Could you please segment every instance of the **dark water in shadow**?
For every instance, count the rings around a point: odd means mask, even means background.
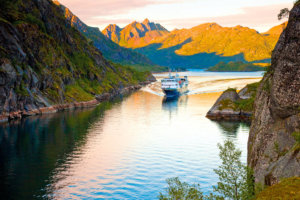
[[[231,138],[243,152],[243,160],[246,161],[246,151],[249,128],[248,124],[222,122],[218,123],[205,119],[205,114],[213,102],[203,95],[184,96],[174,100],[165,100],[159,96],[145,92],[139,91],[126,98],[122,101],[118,100],[112,103],[104,103],[97,107],[90,109],[70,111],[48,115],[27,118],[21,121],[0,125],[0,194],[3,199],[155,199],[160,191],[166,186],[165,179],[170,177],[179,176],[185,181],[194,182],[200,182],[203,191],[208,192],[216,182],[218,177],[212,171],[220,162],[218,156],[217,142],[222,142],[227,138]]]

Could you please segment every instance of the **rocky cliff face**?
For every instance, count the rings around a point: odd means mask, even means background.
[[[134,70],[111,63],[104,59],[100,51],[93,46],[78,30],[72,27],[70,21],[66,19],[61,9],[49,0],[1,0],[0,27],[0,121],[42,111],[42,109],[53,105],[84,101],[93,101],[96,94],[113,93],[122,88],[139,83],[141,81],[145,80],[145,74],[136,72]]]
[[[268,185],[272,185],[284,177],[300,176],[300,143],[299,139],[300,135],[300,6],[298,2],[291,11],[287,27],[281,35],[272,55],[272,63],[270,69],[264,77],[258,89],[257,96],[255,102],[255,110],[248,142],[248,164],[254,169],[255,181]]]

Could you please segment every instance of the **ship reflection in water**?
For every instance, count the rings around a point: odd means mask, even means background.
[[[172,113],[177,113],[177,112],[179,108],[183,108],[187,106],[188,100],[188,96],[186,95],[181,95],[183,96],[166,97],[163,98],[162,103],[162,108],[164,111],[168,111],[170,114],[170,118]]]

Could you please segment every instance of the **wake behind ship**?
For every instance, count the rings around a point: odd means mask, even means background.
[[[178,74],[175,75],[177,76],[171,76],[171,74],[169,74],[169,77],[161,80],[161,87],[164,93],[167,98],[179,96],[187,92],[188,90],[188,80],[187,76],[184,76],[184,78],[180,78]]]

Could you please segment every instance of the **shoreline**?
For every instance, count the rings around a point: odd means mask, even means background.
[[[142,88],[142,87],[151,83],[151,81],[145,81],[147,82],[142,82],[136,85],[134,85],[122,88],[110,93],[104,93],[100,95],[95,95],[95,99],[88,101],[76,102],[52,105],[47,107],[43,107],[35,109],[29,110],[19,110],[2,114],[0,116],[0,124],[2,123],[9,122],[15,120],[19,120],[26,117],[38,115],[42,115],[51,114],[67,110],[77,109],[84,108],[94,107],[100,104],[101,103],[112,99],[119,95],[125,95],[138,90]]]

